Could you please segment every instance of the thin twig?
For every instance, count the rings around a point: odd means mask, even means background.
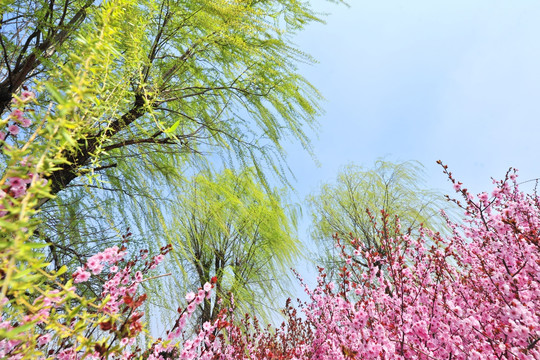
[[[170,272],[169,273],[158,275],[148,278],[142,280],[141,283],[147,281],[162,277],[169,276],[173,274]]]

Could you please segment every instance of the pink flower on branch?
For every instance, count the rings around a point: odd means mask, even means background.
[[[19,134],[20,128],[16,125],[12,124],[8,126],[8,130],[11,135],[15,136]]]
[[[23,101],[27,101],[35,98],[36,97],[34,93],[30,91],[23,91],[21,94],[21,100]]]

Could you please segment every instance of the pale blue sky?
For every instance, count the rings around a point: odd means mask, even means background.
[[[350,1],[350,8],[313,0],[314,6],[330,13],[326,25],[313,25],[297,37],[298,47],[313,55],[320,62],[312,66],[302,66],[301,71],[325,96],[324,108],[326,112],[320,119],[321,126],[318,139],[314,140],[314,151],[322,166],[318,168],[308,155],[295,145],[289,148],[289,162],[298,180],[296,187],[300,196],[314,190],[319,182],[333,179],[340,166],[352,161],[369,166],[379,157],[384,156],[389,160],[418,160],[426,166],[428,185],[447,191],[451,190],[435,161],[439,159],[448,164],[458,178],[477,192],[491,187],[490,177],[502,177],[510,165],[520,170],[522,180],[540,177],[539,147],[537,139],[540,133],[540,1],[396,1],[390,0]]]
[[[298,201],[315,190],[321,182],[333,180],[341,166],[353,162],[370,167],[379,156],[394,161],[418,160],[425,166],[427,186],[450,194],[453,190],[435,161],[440,159],[448,165],[458,179],[475,192],[491,190],[491,177],[502,178],[510,166],[519,168],[522,181],[540,176],[539,148],[540,124],[540,1],[499,1],[493,0],[443,1],[351,0],[349,8],[318,0],[312,2],[315,7],[329,13],[326,25],[312,25],[297,37],[298,48],[314,56],[320,62],[312,66],[302,66],[301,71],[325,96],[325,114],[320,119],[319,137],[313,141],[315,153],[321,164],[319,168],[299,146],[292,145],[288,148],[290,165],[297,178]],[[306,228],[310,222],[306,216],[301,227],[300,238],[307,239]]]

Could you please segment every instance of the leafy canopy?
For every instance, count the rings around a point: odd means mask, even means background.
[[[440,209],[447,207],[443,196],[432,190],[423,189],[422,166],[417,162],[394,163],[378,159],[371,170],[352,164],[346,167],[338,174],[336,182],[323,184],[318,192],[307,198],[312,210],[312,237],[318,243],[323,254],[320,260],[332,269],[341,266],[336,256],[333,237],[336,233],[341,239],[349,240],[356,239],[367,248],[381,251],[374,220],[383,212],[388,216],[399,218],[404,229],[414,232],[420,224],[441,231],[445,230],[445,221],[440,215]]]
[[[241,171],[225,170],[217,174],[207,171],[199,174],[179,188],[172,209],[175,216],[170,227],[173,261],[168,265],[174,277],[170,278],[167,291],[181,296],[190,289],[203,286],[205,282],[214,277],[216,296],[224,301],[221,305],[214,301],[205,301],[200,318],[202,323],[216,319],[219,312],[230,299],[232,293],[239,311],[268,316],[268,306],[286,289],[288,269],[296,257],[300,255],[300,244],[296,236],[296,209],[286,203],[284,194],[276,190],[269,192],[258,182],[255,169],[248,168]]]
[[[135,223],[139,235],[146,237],[161,237],[167,219],[156,204],[164,203],[187,171],[205,159],[226,161],[227,166],[253,166],[260,180],[266,184],[267,175],[275,174],[286,183],[287,171],[284,160],[283,141],[290,138],[300,141],[308,151],[310,147],[305,131],[315,124],[320,95],[297,71],[298,62],[312,62],[311,58],[294,47],[291,39],[295,33],[319,18],[308,3],[295,0],[249,1],[225,1],[113,0],[101,2],[100,1],[10,1],[2,3],[2,64],[0,70],[0,111],[7,111],[13,92],[24,86],[36,87],[40,106],[35,112],[69,119],[66,145],[54,155],[63,161],[47,175],[55,202],[44,196],[38,203],[44,223],[37,233],[40,239],[55,245],[57,265],[73,262],[81,263],[80,257],[108,245],[129,224]],[[96,240],[91,243],[85,241],[89,236]]]
[[[291,0],[251,1],[90,0],[30,1],[1,1],[0,58],[0,112],[6,127],[14,96],[27,88],[36,91],[37,99],[31,110],[34,121],[25,132],[7,134],[1,145],[10,151],[1,154],[2,176],[0,186],[4,186],[26,154],[35,157],[32,172],[47,180],[47,184],[37,183],[27,193],[33,195],[13,202],[6,198],[1,202],[9,211],[0,221],[2,229],[2,270],[8,272],[2,283],[2,294],[7,294],[17,272],[18,289],[30,288],[32,278],[21,275],[27,267],[34,273],[41,269],[62,269],[61,265],[82,266],[87,257],[116,242],[126,225],[136,224],[135,237],[156,247],[169,241],[171,235],[165,231],[175,215],[167,210],[169,195],[175,192],[192,166],[207,159],[219,158],[231,165],[252,165],[260,181],[275,173],[285,180],[283,140],[293,138],[309,149],[309,140],[304,131],[314,125],[318,109],[319,94],[297,71],[298,62],[310,62],[311,58],[294,47],[292,36],[311,22],[320,20],[307,2]],[[47,252],[47,258],[30,265],[35,253]],[[48,244],[44,250],[34,251],[32,247],[41,242]]]

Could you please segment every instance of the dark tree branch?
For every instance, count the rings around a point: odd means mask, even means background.
[[[159,139],[152,138],[148,138],[146,139],[136,139],[128,140],[117,143],[104,147],[103,150],[107,151],[112,150],[118,148],[124,147],[129,145],[142,144],[146,143],[151,144],[158,144],[173,145],[178,143],[173,139],[169,138]]]
[[[3,37],[0,33],[0,44],[2,48],[4,60],[8,74],[8,80],[11,80],[12,76],[11,69],[8,58],[7,54],[7,50],[4,43],[3,38]]]
[[[47,177],[51,182],[51,194],[54,195],[63,189],[73,180],[79,176],[79,172],[80,167],[86,164],[94,152],[105,139],[110,139],[122,129],[127,127],[137,119],[146,114],[146,100],[143,95],[137,94],[131,109],[119,118],[115,120],[106,128],[96,134],[83,139],[79,140],[78,144],[78,148],[66,156],[67,164],[65,164],[53,172]],[[49,200],[45,198],[38,203],[38,208]]]
[[[50,57],[56,48],[62,45],[65,41],[76,29],[86,17],[86,10],[95,2],[92,0],[88,0],[73,17],[66,26],[59,25],[57,28],[58,32],[53,36],[36,45],[35,49],[29,53],[26,57],[24,57],[30,44],[32,39],[38,35],[39,31],[37,30],[30,35],[23,46],[15,65],[12,70],[10,76],[0,83],[0,114],[3,113],[9,104],[15,91],[22,86],[23,82],[32,76],[32,74],[41,63],[41,57]]]

